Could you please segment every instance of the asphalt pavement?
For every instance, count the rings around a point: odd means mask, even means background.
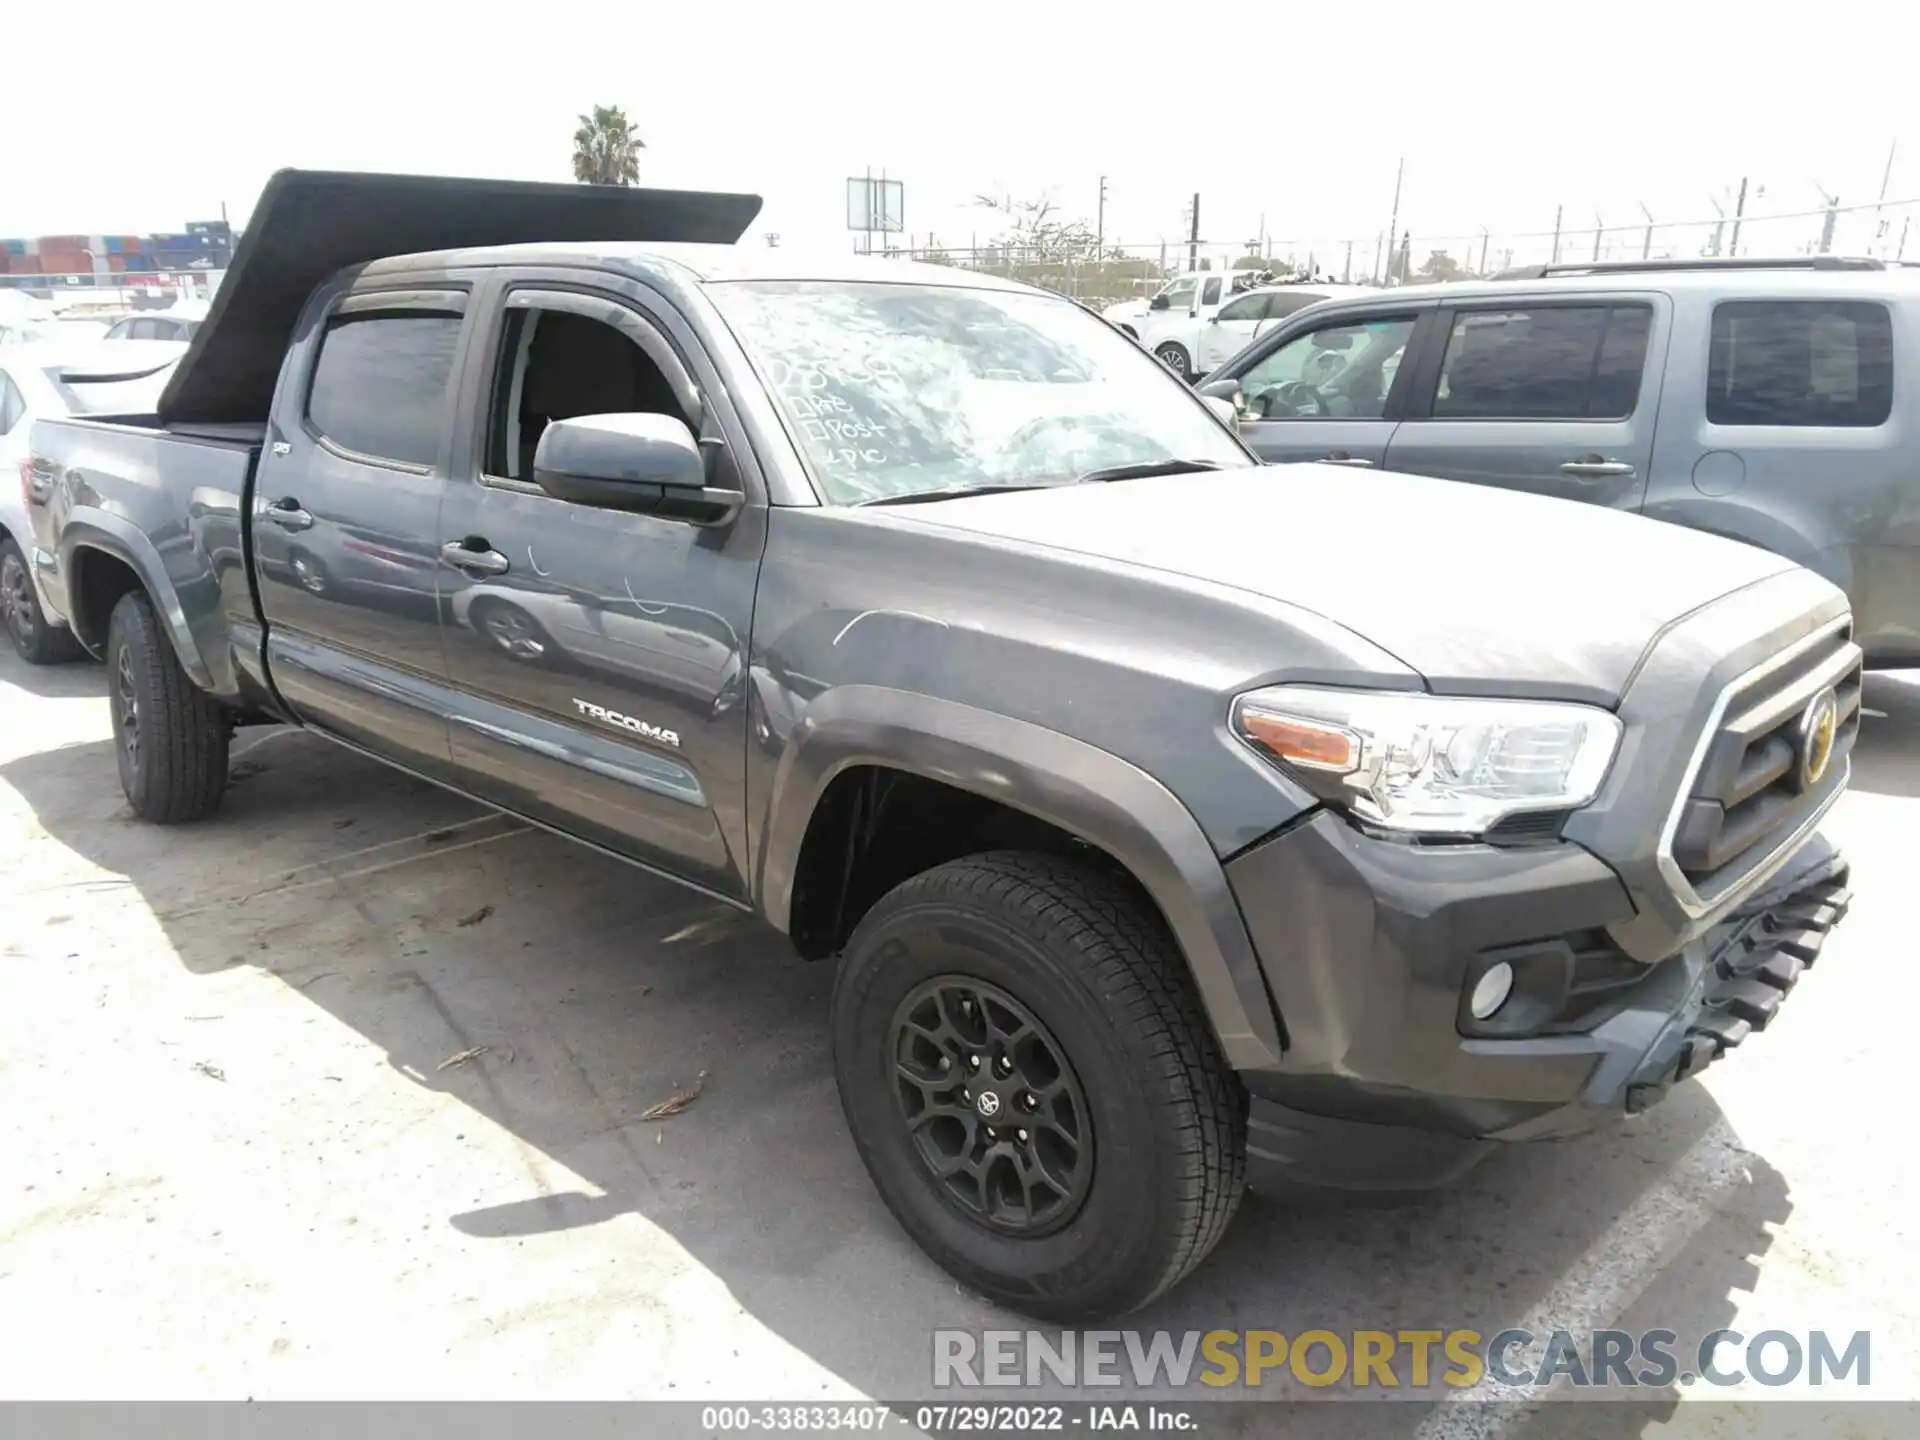
[[[932,1395],[932,1331],[1022,1324],[955,1285],[905,1238],[865,1179],[836,1102],[826,1040],[830,968],[801,962],[761,923],[292,730],[241,731],[226,806],[210,823],[167,831],[132,819],[115,780],[103,671],[91,664],[33,670],[4,654],[0,671],[0,1397],[901,1399]],[[1145,1330],[1471,1328],[1870,1331],[1874,1398],[1920,1400],[1911,1096],[1920,982],[1901,908],[1920,886],[1920,676],[1876,676],[1850,792],[1827,826],[1853,858],[1856,908],[1770,1030],[1635,1122],[1576,1142],[1505,1150],[1450,1190],[1409,1203],[1291,1207],[1249,1200],[1225,1243],[1192,1279],[1128,1324]],[[1343,1410],[1342,1425],[1395,1436],[1539,1431],[1543,1414],[1431,1398]],[[1664,1398],[1665,1431],[1740,1433],[1731,1411]],[[1761,1405],[1811,1392],[1748,1385],[1715,1396]],[[643,1112],[698,1085],[698,1095],[664,1120]]]

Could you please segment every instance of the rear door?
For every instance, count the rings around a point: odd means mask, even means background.
[[[1658,413],[1661,369],[1670,325],[1670,303],[1660,294],[1620,294],[1509,301],[1497,296],[1445,307],[1439,312],[1445,338],[1422,366],[1386,458],[1389,468],[1636,510],[1642,505]]]
[[[1383,465],[1411,370],[1404,364],[1421,329],[1422,309],[1384,307],[1378,310],[1346,311],[1277,328],[1263,342],[1233,361],[1221,374],[1239,380],[1246,408],[1241,423],[1242,438],[1268,463],[1322,461],[1366,467]]]
[[[465,337],[468,285],[450,278],[400,289],[370,289],[343,297],[297,341],[285,365],[256,485],[252,527],[260,608],[268,626],[268,655],[276,686],[301,719],[377,754],[439,777],[449,772],[446,669],[438,620],[440,522],[453,410],[453,383]]]
[[[1213,370],[1230,358],[1254,339],[1268,316],[1271,294],[1263,290],[1236,297],[1220,308],[1202,328],[1196,367],[1203,374]]]

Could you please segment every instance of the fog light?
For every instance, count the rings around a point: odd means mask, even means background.
[[[1509,962],[1501,961],[1488,968],[1476,983],[1469,998],[1470,1012],[1475,1019],[1483,1021],[1494,1015],[1508,999],[1513,986],[1514,972]]]

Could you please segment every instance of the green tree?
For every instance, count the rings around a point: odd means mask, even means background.
[[[639,151],[646,148],[636,132],[638,126],[629,121],[620,107],[595,105],[588,114],[579,115],[579,125],[573,136],[573,172],[576,180],[585,184],[631,186],[638,183]]]
[[[1445,250],[1433,250],[1416,278],[1439,282],[1452,281],[1466,278],[1466,272],[1460,263]]]

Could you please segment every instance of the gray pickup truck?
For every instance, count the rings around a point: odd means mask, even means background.
[[[139,817],[183,823],[215,812],[234,726],[292,723],[761,915],[805,956],[837,961],[830,1045],[850,1133],[899,1223],[957,1278],[1010,1305],[1052,1320],[1123,1314],[1173,1285],[1220,1239],[1244,1189],[1404,1189],[1444,1181],[1501,1142],[1567,1135],[1642,1109],[1769,1022],[1848,905],[1846,862],[1815,830],[1847,783],[1862,671],[1843,593],[1802,567],[1735,542],[1562,501],[1326,466],[1262,467],[1218,413],[1118,332],[1066,300],[964,271],[732,246],[759,208],[756,197],[283,171],[268,187],[214,306],[152,416],[39,423],[27,479],[36,553],[51,602],[107,668],[121,782]]]

